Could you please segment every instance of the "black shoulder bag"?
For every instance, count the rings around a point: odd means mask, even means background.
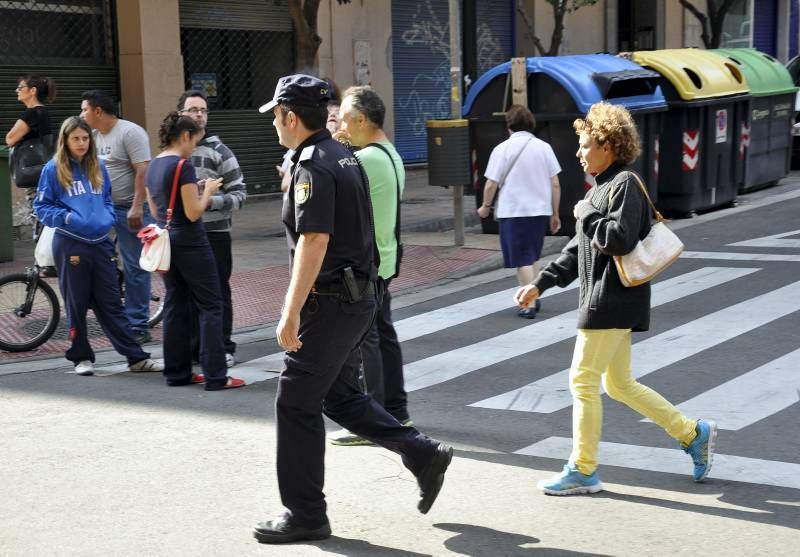
[[[379,149],[385,153],[389,159],[390,163],[395,175],[396,180],[397,200],[397,206],[395,230],[395,234],[397,245],[397,253],[395,271],[391,278],[396,278],[399,274],[401,261],[403,254],[403,246],[400,235],[401,225],[401,210],[400,206],[401,200],[401,195],[399,177],[394,160],[390,153],[385,147],[378,143],[371,143],[366,146],[373,146]]]
[[[37,187],[40,175],[43,168],[52,157],[54,152],[54,139],[52,133],[42,136],[22,141],[13,146],[9,160],[12,179],[16,186],[22,188],[30,188]],[[41,111],[37,111],[37,132],[41,133]]]

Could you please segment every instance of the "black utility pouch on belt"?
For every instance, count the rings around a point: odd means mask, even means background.
[[[351,303],[355,303],[361,301],[364,292],[360,289],[353,270],[351,267],[347,267],[342,270],[342,281],[345,299]]]

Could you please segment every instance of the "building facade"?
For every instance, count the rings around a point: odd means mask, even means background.
[[[209,95],[211,115],[208,128],[231,147],[241,162],[250,193],[278,192],[278,178],[274,168],[283,153],[271,124],[271,117],[258,114],[257,107],[271,97],[278,77],[295,70],[293,30],[286,0],[69,0],[48,2],[0,0],[0,131],[8,130],[23,109],[13,94],[18,77],[31,72],[54,77],[60,91],[52,110],[55,122],[78,112],[82,90],[102,87],[117,99],[121,116],[146,127],[155,153],[158,125],[185,88],[201,88]],[[449,0],[357,0],[341,6],[334,0],[322,0],[318,13],[319,53],[319,75],[333,79],[342,89],[352,84],[370,84],[382,95],[389,109],[385,128],[408,164],[426,162],[426,120],[450,117]],[[569,54],[702,46],[699,22],[675,0],[600,0],[567,16],[560,54]],[[465,91],[484,71],[515,56],[535,56],[534,36],[548,47],[553,26],[552,5],[544,0],[461,0],[462,64]],[[785,61],[798,53],[798,0],[738,0],[726,18],[722,47],[753,46]],[[706,0],[692,0],[701,9]]]

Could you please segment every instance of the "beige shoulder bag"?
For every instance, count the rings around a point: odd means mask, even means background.
[[[639,241],[632,251],[626,255],[613,257],[622,284],[627,287],[634,287],[650,281],[669,266],[680,256],[684,246],[676,234],[667,227],[666,220],[657,210],[651,200],[646,188],[637,174],[631,173],[635,178],[655,216],[657,222],[653,224],[648,234],[644,239]]]

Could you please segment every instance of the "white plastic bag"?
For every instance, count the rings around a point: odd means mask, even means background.
[[[55,264],[52,245],[55,231],[56,229],[44,226],[41,232],[35,248],[35,259],[37,266],[44,267],[54,266]]]
[[[142,269],[149,272],[159,272],[164,273],[169,270],[171,254],[169,235],[168,229],[163,229],[153,223],[145,227],[138,232],[137,236],[141,239],[143,246],[139,260],[139,264]]]

